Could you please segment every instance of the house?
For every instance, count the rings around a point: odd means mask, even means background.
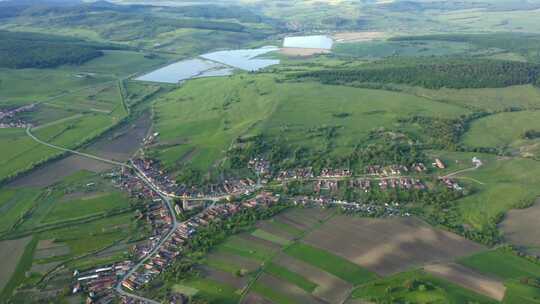
[[[445,169],[446,167],[446,166],[441,159],[437,158],[436,158],[434,163],[433,164],[434,167],[441,169]]]

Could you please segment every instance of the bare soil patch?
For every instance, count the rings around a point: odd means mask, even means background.
[[[499,226],[506,241],[517,246],[524,247],[525,250],[532,254],[540,254],[540,221],[538,220],[540,217],[540,200],[539,198],[533,206],[525,209],[518,209],[512,210],[507,213],[505,218]]]
[[[244,277],[238,277],[226,272],[209,267],[205,266],[201,266],[200,269],[203,275],[212,279],[216,281],[233,287],[237,289],[241,289],[245,287],[248,283],[248,279]]]
[[[269,233],[285,239],[288,240],[293,240],[294,236],[281,229],[274,225],[266,221],[264,221],[257,223],[257,227]]]
[[[43,274],[51,270],[60,264],[62,262],[49,262],[51,263],[41,264],[33,264],[30,270],[30,272],[34,272]]]
[[[270,241],[259,238],[252,235],[248,233],[243,233],[239,235],[238,236],[238,237],[254,243],[258,245],[261,245],[265,247],[269,248],[269,250],[273,251],[278,249],[282,247],[279,245]]]
[[[334,212],[328,209],[312,208],[295,208],[285,213],[284,215],[293,220],[304,224],[310,227],[328,218]]]
[[[333,35],[333,39],[337,42],[345,43],[350,42],[348,43],[355,42],[362,42],[369,41],[386,37],[386,33],[384,32],[372,31],[368,31],[364,32],[347,32],[337,33]]]
[[[310,281],[318,285],[312,294],[331,303],[343,303],[346,299],[353,286],[349,283],[335,276],[309,264],[284,254],[282,254],[275,258],[273,262],[292,271],[299,274]]]
[[[461,265],[452,263],[448,264],[439,264],[429,265],[423,268],[425,271],[436,276],[438,276],[444,279],[488,297],[501,301],[504,297],[506,289],[502,281],[494,278],[483,275]]]
[[[23,254],[26,247],[32,238],[31,237],[21,238],[21,239],[1,241],[0,244],[0,292],[9,281],[15,270],[20,259]]]
[[[109,164],[95,160],[86,158],[76,155],[72,155],[65,158],[51,162],[42,166],[28,174],[16,179],[8,185],[12,187],[47,187],[62,180],[63,179],[81,170],[85,170],[97,173],[103,172],[111,169],[113,166]]]
[[[295,219],[290,217],[286,214],[281,214],[275,217],[275,218],[277,222],[281,222],[285,224],[287,224],[299,229],[303,230],[307,230],[310,226],[305,223],[298,221]]]
[[[244,298],[241,303],[244,304],[272,304],[273,302],[263,297],[258,294],[253,292],[249,292]]]
[[[335,216],[318,229],[307,236],[304,241],[312,245],[334,253],[347,259],[380,275],[389,275],[423,265],[437,262],[450,261],[462,256],[466,256],[485,249],[484,247],[457,235],[453,233],[433,228],[418,219],[408,218],[372,219],[348,216]]]
[[[327,49],[315,48],[281,48],[279,52],[280,53],[287,56],[298,57],[307,57],[312,56],[318,54],[326,54],[331,52],[331,51]]]
[[[150,113],[146,112],[133,122],[125,125],[119,128],[115,131],[107,134],[88,147],[89,151],[94,152],[97,156],[122,162],[123,161],[127,161],[137,150],[141,145],[143,140],[146,136],[151,128],[152,122]]]
[[[326,302],[310,294],[298,287],[294,285],[289,284],[278,279],[268,274],[264,274],[260,277],[259,282],[265,285],[270,286],[274,291],[282,294],[293,300],[294,303],[309,303],[322,304]]]
[[[68,254],[70,253],[70,249],[67,245],[63,244],[54,244],[54,246],[51,246],[43,248],[43,247],[38,245],[38,247],[35,252],[34,254],[34,258],[37,259],[41,259],[59,256],[63,256]]]

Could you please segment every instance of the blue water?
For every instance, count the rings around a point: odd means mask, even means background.
[[[214,52],[201,55],[200,57],[206,59],[221,63],[232,67],[248,71],[256,71],[266,67],[280,63],[279,60],[255,58],[261,55],[278,50],[276,47],[265,47],[257,49],[246,49],[222,51]]]
[[[199,59],[191,59],[177,62],[151,72],[137,78],[135,80],[167,83],[177,83],[181,81],[197,77],[201,77],[205,75],[210,76],[223,76],[228,75],[233,72],[227,67],[218,63]]]
[[[327,49],[331,49],[333,45],[333,41],[330,37],[322,35],[315,35],[313,36],[308,36],[286,37],[284,40],[283,47],[294,48],[308,48]]]

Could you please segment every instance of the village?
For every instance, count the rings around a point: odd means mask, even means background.
[[[416,163],[409,167],[400,165],[380,166],[369,166],[365,168],[364,175],[356,176],[348,169],[324,169],[316,176],[311,167],[279,171],[273,179],[270,163],[262,158],[256,158],[250,161],[248,165],[258,177],[258,181],[247,178],[209,185],[202,189],[180,185],[161,169],[158,162],[140,157],[130,161],[134,169],[123,167],[109,174],[112,183],[135,198],[146,202],[142,210],[137,211],[136,219],[148,224],[151,230],[147,239],[134,245],[130,251],[132,259],[94,269],[74,273],[73,293],[84,292],[88,297],[87,303],[110,303],[122,289],[133,292],[142,288],[189,250],[190,240],[211,223],[225,220],[246,209],[265,209],[283,199],[277,194],[258,190],[273,180],[284,185],[291,181],[314,182],[313,190],[314,196],[297,196],[286,199],[291,205],[308,208],[326,208],[337,207],[344,213],[350,213],[372,217],[407,217],[411,215],[397,201],[388,203],[344,201],[322,194],[323,189],[336,193],[340,184],[366,193],[377,187],[380,191],[394,190],[426,190],[428,186],[420,180],[420,174],[426,173],[428,169],[423,163]],[[439,177],[438,181],[451,190],[462,191],[462,187],[451,177]],[[180,223],[176,223],[176,218],[186,212],[198,208],[199,213]],[[136,299],[121,293],[122,303],[138,303]],[[434,169],[446,169],[445,164],[438,158],[432,164]],[[186,299],[180,295],[174,295],[175,300],[170,303],[182,303]],[[476,167],[481,166],[481,161],[475,157],[472,164]],[[176,199],[172,206],[168,207],[168,199]],[[234,201],[230,199],[242,196],[247,198]],[[405,176],[401,174],[418,174],[418,177]]]
[[[12,109],[0,109],[0,129],[13,128],[23,128],[32,127],[33,125],[17,117],[17,114],[34,110],[36,106],[35,104],[31,104]]]

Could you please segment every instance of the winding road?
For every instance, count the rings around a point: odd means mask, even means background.
[[[127,164],[103,158],[93,155],[85,153],[70,149],[65,148],[45,142],[36,137],[31,131],[31,127],[26,128],[26,134],[35,141],[43,145],[47,146],[51,148],[70,153],[91,159],[96,160],[110,164],[118,166],[126,167],[130,168],[131,166],[127,165]]]
[[[141,260],[130,269],[122,278],[117,284],[116,288],[115,288],[118,293],[124,296],[132,298],[147,303],[155,304],[159,304],[159,302],[136,295],[132,293],[126,292],[122,287],[122,282],[134,273],[145,263],[156,254],[164,243],[169,240],[172,235],[178,226],[178,223],[169,197],[162,192],[157,186],[153,184],[147,176],[136,166],[132,162],[132,168],[134,168],[136,173],[139,178],[143,181],[153,190],[160,196],[167,206],[173,222],[172,226],[165,236],[157,243],[153,250],[148,253],[146,257]]]

